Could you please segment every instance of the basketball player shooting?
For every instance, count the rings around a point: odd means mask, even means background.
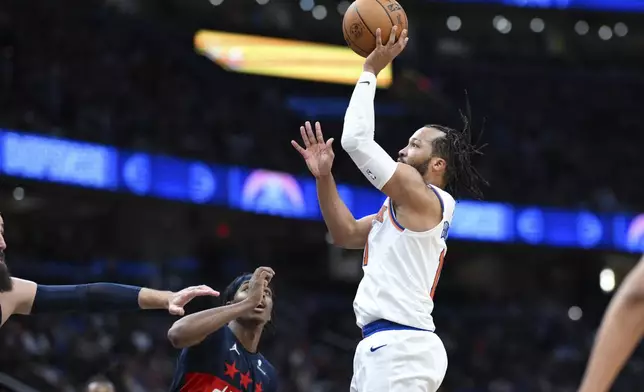
[[[596,337],[595,341],[579,392],[606,392],[610,390],[618,374],[644,335],[644,256],[629,274],[611,301],[606,311]]]
[[[479,152],[470,142],[468,122],[462,132],[438,125],[427,125],[414,132],[406,146],[399,151],[397,163],[374,141],[376,76],[406,47],[407,31],[403,30],[397,42],[395,36],[397,27],[393,27],[389,41],[383,46],[380,29],[376,31],[376,48],[367,58],[346,112],[341,142],[342,146],[371,184],[388,196],[378,213],[356,220],[339,196],[331,171],[334,155],[332,148],[333,139],[324,142],[321,126],[316,122],[314,134],[309,121],[300,129],[305,148],[292,141],[294,148],[303,156],[309,169],[316,179],[319,202],[324,219],[336,246],[352,249],[364,248],[363,269],[364,273],[353,304],[358,326],[362,329],[363,339],[356,348],[351,392],[385,392],[436,391],[444,378],[447,366],[447,355],[442,342],[436,334],[432,315],[434,295],[446,252],[446,240],[456,201],[445,189],[466,190],[479,196],[478,182],[482,180],[470,162],[470,156]]]
[[[54,286],[40,285],[30,281],[16,278],[11,276],[5,260],[4,220],[0,215],[0,327],[13,314],[27,315],[32,314],[73,312],[113,312],[143,309],[167,309],[171,315],[183,316],[184,311],[183,307],[194,298],[200,296],[217,296],[220,294],[207,286],[196,286],[187,288],[175,293],[168,291],[161,291],[145,288],[109,283],[102,283]]]
[[[221,299],[221,306],[192,314],[177,321],[168,332],[168,338],[174,347],[183,349],[180,355],[170,391],[183,392],[276,392],[278,383],[275,368],[257,351],[264,327],[272,320],[273,302],[273,291],[270,284],[275,273],[270,267],[259,267],[252,275],[246,274],[237,277],[225,290]]]

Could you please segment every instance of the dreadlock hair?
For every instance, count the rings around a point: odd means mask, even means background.
[[[235,295],[243,283],[250,281],[252,277],[252,273],[243,273],[234,279],[225,289],[219,298],[220,300],[219,306],[224,306],[230,303],[234,300]],[[272,290],[273,307],[271,310],[271,320],[265,325],[264,330],[274,332],[275,328],[274,326],[275,314],[274,310],[275,308],[274,302],[275,298],[275,290],[271,280],[268,286]]]
[[[482,150],[486,145],[479,145],[480,138],[483,132],[481,132],[476,142],[472,142],[471,123],[471,108],[468,100],[466,100],[466,114],[459,110],[460,117],[464,124],[463,129],[460,131],[441,125],[426,125],[429,127],[437,129],[446,135],[433,141],[433,146],[434,154],[446,160],[447,164],[445,175],[446,188],[457,198],[467,194],[479,200],[483,198],[483,194],[480,188],[481,184],[488,186],[489,184],[472,164],[472,157],[479,155],[483,155]]]

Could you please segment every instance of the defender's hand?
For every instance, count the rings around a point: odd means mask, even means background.
[[[272,268],[268,267],[258,267],[254,272],[250,280],[248,288],[248,293],[247,300],[252,303],[254,307],[258,306],[262,301],[266,290],[275,273]]]
[[[372,73],[376,76],[404,50],[409,39],[407,29],[403,30],[397,41],[396,38],[396,33],[398,29],[397,25],[392,27],[390,36],[387,44],[383,45],[381,35],[381,30],[379,27],[376,31],[376,47],[373,52],[369,55],[365,61],[363,68],[364,71]]]
[[[185,314],[184,307],[187,304],[194,298],[202,296],[213,296],[218,297],[220,293],[205,285],[198,286],[194,286],[186,288],[178,292],[169,294],[167,310],[172,315],[182,316]]]
[[[313,132],[310,122],[306,121],[305,126],[300,127],[301,134],[305,147],[304,149],[296,142],[292,139],[291,144],[304,158],[308,168],[314,177],[319,178],[330,174],[334,158],[334,153],[332,149],[333,137],[324,142],[321,126],[319,122],[315,122],[315,135]]]

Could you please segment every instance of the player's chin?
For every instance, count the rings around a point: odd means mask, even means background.
[[[245,322],[253,324],[261,324],[269,322],[270,314],[266,308],[254,308],[250,313],[244,316],[242,320]]]

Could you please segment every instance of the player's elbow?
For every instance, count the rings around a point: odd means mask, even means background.
[[[176,325],[176,323],[168,330],[167,337],[173,347],[178,349],[182,349],[193,345],[194,344],[192,340],[183,329],[180,325]]]
[[[341,145],[343,149],[347,152],[351,152],[356,150],[359,146],[360,143],[359,138],[354,135],[353,135],[348,132],[343,132],[341,139]]]

